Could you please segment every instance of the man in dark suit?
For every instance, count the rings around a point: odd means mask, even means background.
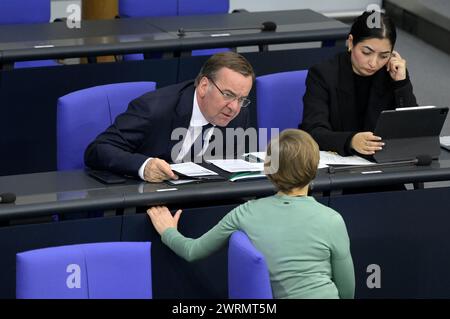
[[[234,52],[226,52],[214,55],[206,61],[195,80],[173,85],[145,94],[131,102],[126,112],[120,114],[112,125],[89,145],[85,153],[85,165],[95,169],[101,169],[132,176],[139,176],[148,182],[159,182],[178,178],[171,169],[169,163],[184,161],[204,153],[206,148],[200,147],[199,154],[195,141],[209,139],[217,130],[224,131],[225,127],[246,129],[249,125],[249,113],[246,107],[250,102],[247,98],[255,77],[252,67],[244,57]],[[180,140],[179,134],[180,130],[185,132]],[[218,134],[219,137],[227,134]],[[228,143],[223,143],[225,148]]]

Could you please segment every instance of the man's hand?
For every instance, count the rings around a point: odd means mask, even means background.
[[[373,155],[377,151],[381,150],[384,145],[382,141],[381,137],[376,136],[371,132],[361,132],[354,135],[351,141],[351,147],[359,153],[366,155]]]
[[[165,180],[172,179],[178,179],[178,177],[171,169],[169,164],[165,161],[161,159],[157,158],[153,158],[148,161],[145,167],[144,172],[144,179],[149,182],[161,182]]]
[[[393,51],[390,59],[388,63],[387,64],[387,70],[394,81],[398,81],[406,79],[406,60],[403,59],[397,51]]]
[[[146,211],[151,220],[155,228],[161,236],[165,230],[169,228],[177,228],[178,223],[182,210],[177,211],[173,217],[167,207],[163,206],[158,206],[150,208]]]

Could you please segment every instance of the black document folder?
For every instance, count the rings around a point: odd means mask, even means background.
[[[174,186],[182,184],[200,183],[207,182],[222,181],[226,180],[226,178],[220,175],[216,175],[194,176],[189,176],[176,171],[177,170],[173,170],[173,172],[177,175],[179,179],[177,180],[167,180],[166,182],[170,185],[174,185]]]
[[[380,115],[374,133],[376,136],[380,136],[385,144],[382,150],[375,153],[374,158],[378,163],[409,160],[413,160],[420,156],[429,156],[434,159],[438,158],[440,154],[440,147],[439,136],[446,118],[448,111],[448,107],[441,107],[427,106],[425,107],[415,107],[384,111]]]

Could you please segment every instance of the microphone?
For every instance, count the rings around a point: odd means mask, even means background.
[[[432,161],[432,157],[428,155],[418,155],[415,159],[411,160],[403,161],[392,162],[380,163],[372,165],[345,166],[343,167],[328,167],[328,173],[333,174],[337,172],[349,171],[354,169],[375,168],[382,168],[413,165],[420,166],[427,166],[431,165]]]
[[[271,21],[267,21],[262,23],[261,31],[265,32],[270,31],[275,31],[277,27],[276,23]]]
[[[256,27],[249,27],[229,28],[225,28],[197,29],[189,29],[179,28],[177,32],[178,37],[182,37],[186,35],[186,33],[193,32],[202,32],[219,31],[223,31],[244,30],[259,30],[263,32],[271,31],[275,31],[277,27],[276,23],[271,21],[264,21],[260,26]]]
[[[3,193],[1,194],[0,195],[0,203],[8,204],[9,203],[14,203],[16,199],[16,195],[12,193]]]

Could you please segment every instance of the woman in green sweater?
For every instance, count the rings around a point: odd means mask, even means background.
[[[266,174],[278,189],[278,193],[272,196],[250,201],[235,208],[229,213],[214,227],[198,239],[186,238],[176,230],[181,213],[179,209],[173,217],[166,207],[151,207],[147,212],[155,228],[162,237],[162,241],[177,254],[186,260],[191,261],[206,257],[226,244],[233,231],[241,230],[245,232],[258,250],[265,256],[268,265],[274,298],[353,298],[355,285],[354,272],[346,226],[341,216],[335,211],[317,202],[314,198],[307,195],[310,182],[315,178],[319,160],[319,148],[309,134],[303,131],[290,129],[282,132],[277,139],[272,141],[268,147],[265,165]],[[279,169],[272,170],[276,162]]]

